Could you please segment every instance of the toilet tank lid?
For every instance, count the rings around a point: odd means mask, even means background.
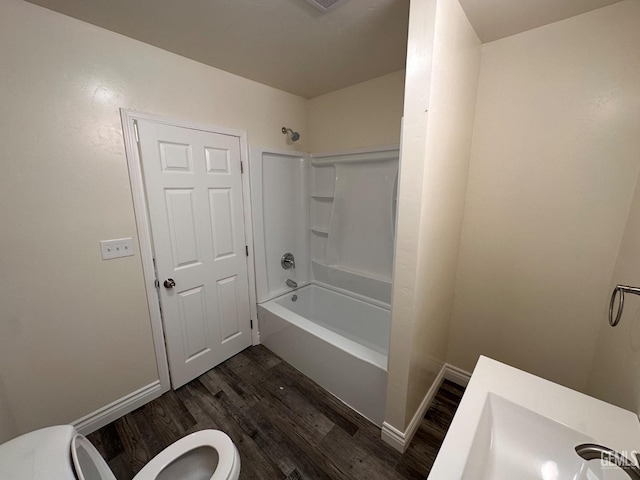
[[[32,480],[76,480],[70,453],[71,441],[77,432],[73,426],[66,425],[45,428],[28,433],[0,445],[0,478]]]

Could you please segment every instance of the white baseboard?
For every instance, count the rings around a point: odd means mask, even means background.
[[[465,387],[467,386],[471,377],[471,373],[447,363],[444,368],[445,368],[445,373],[444,378],[458,385]]]
[[[442,367],[431,386],[404,432],[399,430],[386,422],[383,422],[381,437],[383,441],[387,443],[397,450],[402,453],[407,449],[426,412],[437,392],[445,376],[446,365]]]
[[[386,443],[391,446],[399,452],[404,453],[408,445],[405,441],[405,434],[386,422],[383,422],[381,434],[381,439]]]
[[[163,394],[160,380],[156,381],[113,402],[71,423],[82,435],[87,435],[108,424],[126,414],[131,412]]]
[[[400,452],[404,454],[410,443],[443,381],[446,379],[458,385],[466,387],[472,374],[450,364],[445,364],[438,374],[431,387],[426,394],[418,409],[404,432],[399,430],[386,422],[383,422],[381,436],[382,440]]]

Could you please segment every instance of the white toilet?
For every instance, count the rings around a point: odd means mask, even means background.
[[[0,479],[44,480],[116,480],[108,465],[93,445],[72,426],[56,426],[39,430],[23,435],[0,446]],[[240,457],[235,445],[225,433],[215,430],[204,430],[189,435],[177,441],[158,454],[135,476],[133,480],[238,480],[240,471]]]

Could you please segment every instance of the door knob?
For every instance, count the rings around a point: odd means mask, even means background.
[[[165,288],[169,289],[173,288],[176,284],[174,280],[171,278],[169,278],[163,282]]]

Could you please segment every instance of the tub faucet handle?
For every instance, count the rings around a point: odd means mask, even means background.
[[[294,256],[292,253],[288,252],[282,256],[281,261],[281,266],[286,270],[291,269],[295,269],[295,261]]]

